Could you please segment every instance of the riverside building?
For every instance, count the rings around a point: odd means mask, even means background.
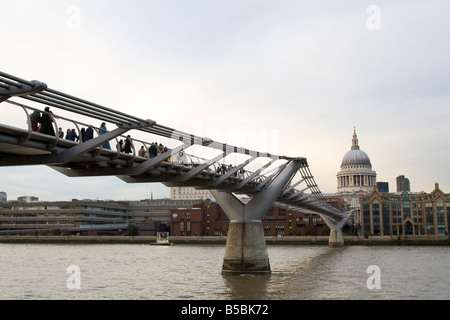
[[[213,197],[209,190],[198,190],[193,187],[171,187],[171,199],[174,200],[200,200],[213,199]]]
[[[200,201],[174,200],[167,199],[155,200],[129,201],[117,201],[79,200],[51,202],[36,201],[27,202],[23,201],[10,201],[0,204],[0,234],[15,234],[70,235],[78,234],[83,235],[99,235],[103,234],[114,235],[125,234],[130,224],[134,224],[139,235],[154,235],[159,231],[168,231],[170,224],[170,209],[186,206],[190,207]]]
[[[179,208],[171,210],[171,234],[174,236],[227,236],[230,220],[216,202],[208,200],[197,204],[190,208]],[[317,236],[328,235],[329,229],[321,218],[315,214],[296,212],[274,204],[266,214],[262,220],[263,230],[265,236]]]
[[[166,231],[175,236],[226,236],[228,232],[229,220],[218,204],[210,199],[174,200],[169,199],[130,201],[104,201],[87,199],[83,200],[61,201],[52,202],[40,201],[36,198],[21,197],[16,201],[8,201],[0,204],[0,235],[10,234],[39,235],[119,235],[126,234],[129,225],[134,224],[137,235],[146,236],[154,236],[157,232]],[[262,220],[265,236],[316,235],[326,235],[329,229],[318,215],[291,211],[281,206],[273,205]]]
[[[393,236],[422,235],[439,236],[448,235],[449,230],[450,212],[450,193],[445,193],[439,188],[439,184],[435,183],[435,188],[431,193],[419,192],[411,192],[385,193],[381,192],[376,189],[366,196],[361,198],[362,214],[362,228],[363,234],[367,236],[374,235],[389,235]]]

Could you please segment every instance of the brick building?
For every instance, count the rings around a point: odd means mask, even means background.
[[[171,220],[171,235],[176,236],[226,236],[228,232],[229,220],[224,212],[217,203],[208,200],[189,208],[182,208],[172,209],[170,214]],[[286,236],[327,235],[329,230],[324,221],[317,215],[292,211],[274,204],[266,214],[262,221],[264,232],[266,236]]]

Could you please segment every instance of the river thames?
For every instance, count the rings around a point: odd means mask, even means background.
[[[269,245],[268,249],[272,271],[271,275],[259,275],[225,276],[220,273],[225,250],[225,245],[178,245],[172,246],[130,245],[94,245],[0,244],[0,299],[6,300],[202,300],[409,300],[450,299],[450,247],[416,246],[346,246],[342,248],[332,248],[325,246],[293,246]]]

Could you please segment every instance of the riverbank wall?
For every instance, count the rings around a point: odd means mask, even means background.
[[[156,243],[156,236],[17,236],[5,235],[0,237],[0,243],[25,243],[68,244],[148,244]],[[374,236],[370,237],[344,236],[344,241],[345,245],[431,245],[450,246],[450,237],[446,236]],[[268,245],[328,245],[328,236],[305,236],[297,237],[266,237],[266,241]],[[222,236],[206,237],[180,237],[174,236],[170,238],[170,243],[177,244],[226,244],[226,237]]]

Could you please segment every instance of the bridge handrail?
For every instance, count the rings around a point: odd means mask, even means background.
[[[315,182],[306,159],[274,155],[251,150],[218,142],[211,139],[197,136],[158,124],[154,121],[142,119],[77,97],[48,88],[46,84],[36,81],[27,81],[0,71],[0,103],[13,97],[17,97],[38,103],[103,121],[111,122],[119,127],[133,127],[133,129],[179,141],[187,145],[198,145],[222,151],[225,155],[233,153],[257,157],[269,158],[273,161],[278,160],[284,160],[288,163],[292,161],[301,161],[302,165],[299,170],[303,179],[312,194],[308,195],[292,187],[288,194],[300,193],[294,201],[303,201],[322,208],[326,211],[335,212],[340,211],[328,203]],[[246,171],[246,176],[241,177],[240,181],[248,180],[259,183],[260,189],[270,184],[272,178],[280,172],[281,165],[268,173],[275,172],[270,176],[266,176],[261,173]],[[193,167],[196,161],[203,164],[209,164],[208,159],[201,159],[193,155],[188,156]],[[217,168],[223,164],[216,162],[205,168],[212,173],[216,172]],[[73,122],[73,120],[52,115],[56,126],[56,119],[62,119]],[[144,141],[133,139],[134,142],[142,143],[145,147],[149,143]],[[136,157],[135,150],[133,143],[133,163]],[[56,134],[54,145],[58,143],[58,138]],[[289,188],[292,183],[288,183],[285,190]],[[36,108],[27,107],[32,111]],[[27,113],[28,122],[31,118]],[[6,101],[12,103],[13,101]]]
[[[26,114],[28,126],[28,131],[27,138],[23,140],[26,141],[30,138],[33,132],[31,125],[30,111],[45,112],[40,109],[19,103],[12,101],[8,100],[3,102],[22,108]],[[100,127],[95,127],[90,124],[54,114],[50,114],[54,120],[58,119],[66,121],[71,122],[76,126],[78,132],[79,140],[75,143],[82,143],[81,133],[80,126],[87,127],[92,127],[96,132],[98,136],[99,134]],[[207,163],[209,160],[198,156],[186,153],[183,151],[185,158],[189,159],[188,161],[184,161],[178,160],[178,164],[179,163],[193,167],[197,165]],[[136,151],[136,147],[134,146],[135,142],[139,143],[145,146],[146,152],[146,157],[149,158],[148,148],[147,145],[152,144],[140,139],[132,138],[132,149]],[[217,173],[217,168],[223,166],[227,167],[224,163],[216,162],[211,165],[214,169],[209,168],[207,169],[213,173]],[[53,140],[55,145],[59,140],[57,133]],[[54,121],[55,133],[59,128],[56,121]],[[124,151],[119,149],[121,148],[116,148],[116,151],[112,150],[110,151],[120,153]],[[247,176],[253,173],[252,171],[245,171],[245,175],[243,177]],[[118,136],[125,139],[128,137],[124,135]],[[173,156],[171,161],[175,162],[174,159],[176,155]],[[64,138],[61,138],[65,140],[70,141]],[[117,143],[117,138],[115,138],[115,139]],[[118,146],[118,142],[116,145]],[[102,148],[100,145],[100,149]]]

